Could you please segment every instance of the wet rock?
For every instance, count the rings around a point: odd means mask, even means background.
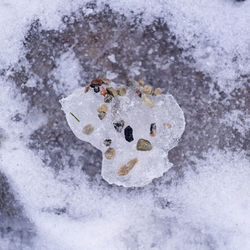
[[[109,94],[114,97],[117,97],[118,95],[117,90],[113,89],[115,88],[110,87],[108,88],[106,88],[106,89],[108,93]]]
[[[117,91],[118,95],[121,96],[125,96],[126,94],[126,90],[123,86],[121,89],[120,87]]]
[[[100,113],[101,112],[105,112],[106,114],[108,110],[108,106],[104,104],[102,104],[102,105],[98,107],[97,111]]]
[[[104,155],[105,155],[106,159],[111,159],[115,157],[115,149],[113,148],[108,148]]]
[[[106,146],[110,146],[112,142],[112,140],[110,139],[105,139],[104,142],[105,147]]]
[[[100,87],[97,85],[95,85],[94,88],[94,92],[97,93],[100,91]]]
[[[113,123],[114,127],[117,132],[121,133],[125,123],[124,120],[121,120],[121,121]]]
[[[153,95],[156,96],[162,94],[162,92],[163,92],[161,88],[156,88],[154,91]]]
[[[94,127],[90,124],[89,124],[85,126],[84,125],[82,132],[87,135],[89,135],[94,131]]]
[[[120,176],[125,176],[133,169],[135,165],[138,161],[138,158],[135,158],[129,161],[124,165],[120,167],[121,168],[117,171],[117,175]]]
[[[106,103],[110,103],[112,100],[112,96],[108,94],[104,97],[104,102]]]
[[[106,112],[100,112],[98,115],[99,119],[102,120],[105,118],[106,114]]]
[[[147,94],[151,94],[152,92],[152,86],[148,85],[145,85],[143,88],[143,93]]]
[[[142,103],[150,108],[153,108],[155,104],[154,103],[148,96],[144,95],[142,95]]]
[[[142,151],[150,151],[152,148],[152,143],[151,145],[150,141],[143,139],[139,139],[137,143],[137,147],[136,145],[137,150]]]
[[[155,135],[156,137],[156,123],[152,123],[150,126],[150,135],[154,137]]]
[[[134,140],[133,135],[133,129],[129,126],[127,126],[124,131],[125,139],[129,142],[133,141]]]

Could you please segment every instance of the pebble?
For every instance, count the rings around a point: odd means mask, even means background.
[[[138,158],[135,158],[129,161],[124,165],[120,167],[121,168],[117,171],[117,175],[120,176],[125,176],[133,169],[135,165],[138,161]]]
[[[85,126],[84,125],[82,132],[87,135],[89,135],[94,131],[94,127],[90,124],[89,124]]]
[[[129,126],[127,126],[124,130],[125,139],[129,142],[133,141],[134,140],[133,135],[133,129]]]
[[[163,92],[161,88],[156,88],[154,91],[153,95],[157,96],[158,95],[159,95]]]
[[[102,105],[98,107],[97,111],[100,113],[101,112],[105,112],[105,114],[108,110],[108,106],[104,104],[102,104]]]
[[[94,92],[97,93],[101,90],[100,89],[99,85],[95,85],[94,88]]]
[[[103,87],[101,87],[101,94],[102,96],[106,96],[107,94],[107,92],[105,88]]]
[[[145,86],[145,82],[143,80],[139,80],[138,82],[141,87],[144,87]]]
[[[138,88],[136,91],[136,93],[140,98],[142,96],[141,92]]]
[[[102,120],[103,120],[106,115],[106,112],[100,112],[98,115],[99,119]]]
[[[104,97],[104,102],[106,103],[110,103],[112,100],[112,96],[108,94]]]
[[[117,97],[118,95],[117,90],[113,89],[115,88],[110,87],[108,88],[106,88],[106,89],[108,93],[109,94],[114,97]]]
[[[152,87],[149,85],[145,85],[143,88],[143,93],[147,94],[151,94],[152,92]]]
[[[156,124],[154,123],[153,122],[150,126],[150,135],[154,137],[155,135],[156,137]]]
[[[111,82],[109,79],[105,78],[101,78],[102,82],[107,85]]]
[[[164,127],[167,128],[171,128],[172,126],[172,125],[168,123],[164,123]]]
[[[142,97],[142,103],[150,108],[153,108],[155,104],[154,103],[148,96],[144,95]]]
[[[105,151],[105,155],[106,159],[111,159],[115,157],[115,149],[113,148],[108,148],[106,152]]]
[[[103,80],[100,78],[96,78],[91,81],[91,85],[90,85],[93,89],[95,85],[97,85],[101,86],[103,84]]]
[[[120,87],[117,91],[118,95],[121,96],[125,96],[126,94],[126,90],[123,86],[121,89]]]
[[[125,123],[124,120],[122,120],[119,122],[113,123],[114,127],[115,128],[117,132],[121,133]]]
[[[136,145],[137,150],[142,151],[150,151],[152,148],[152,143],[151,145],[150,141],[143,139],[139,139],[137,143],[137,147]]]
[[[87,93],[89,90],[90,83],[89,85],[88,83],[85,87],[84,93]]]
[[[112,140],[110,139],[105,139],[104,142],[105,147],[106,146],[110,146],[112,142]]]

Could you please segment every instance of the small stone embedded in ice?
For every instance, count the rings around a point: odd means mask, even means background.
[[[139,86],[137,90],[133,86],[129,87],[109,82],[108,86],[103,82],[100,87],[101,91],[96,94],[93,87],[86,92],[84,88],[77,89],[69,96],[61,100],[62,108],[65,113],[69,125],[74,133],[79,139],[89,142],[95,147],[101,150],[103,154],[102,165],[102,177],[111,184],[121,185],[127,187],[136,187],[143,186],[151,182],[155,178],[162,176],[164,172],[168,171],[172,165],[168,160],[168,151],[177,145],[179,139],[184,131],[185,125],[185,121],[183,112],[173,97],[168,94],[151,95],[143,94],[141,98],[136,91],[143,91],[143,86]],[[125,95],[119,95],[117,89],[125,88]],[[104,117],[99,118],[101,113],[105,113]],[[93,82],[95,84],[99,83],[99,79]],[[108,147],[112,143],[112,147]]]

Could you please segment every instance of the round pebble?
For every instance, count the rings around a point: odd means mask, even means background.
[[[126,90],[123,86],[121,89],[120,87],[117,91],[118,95],[121,96],[125,96],[126,94]]]
[[[93,132],[94,128],[91,124],[87,124],[89,125],[84,126],[82,132],[87,135],[89,135]]]
[[[154,103],[148,96],[144,95],[142,95],[142,103],[150,108],[153,108],[155,104]]]
[[[100,112],[105,112],[105,114],[108,110],[108,106],[104,104],[102,104],[102,105],[98,107],[97,111]]]
[[[106,152],[105,151],[105,155],[106,159],[110,159],[109,160],[115,157],[115,149],[113,148],[108,148]]]
[[[136,145],[137,150],[142,151],[150,151],[152,148],[152,143],[151,145],[150,141],[143,139],[139,139],[137,143],[137,147]]]
[[[143,92],[146,94],[151,94],[152,92],[152,87],[149,85],[145,85],[143,88]]]
[[[154,91],[154,95],[156,96],[161,94],[163,92],[161,88],[156,88]]]

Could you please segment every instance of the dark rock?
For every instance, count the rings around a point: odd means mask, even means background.
[[[97,93],[100,91],[100,87],[97,85],[95,85],[94,88],[94,92]]]
[[[112,100],[112,96],[108,94],[104,97],[104,102],[106,103],[110,103]]]
[[[114,127],[115,128],[117,132],[121,133],[125,123],[124,120],[122,120],[119,122],[113,123]]]
[[[106,146],[110,146],[112,142],[112,140],[110,139],[105,139],[104,142],[105,147]]]
[[[125,139],[129,142],[133,141],[134,140],[133,135],[133,129],[129,126],[127,126],[124,131]]]
[[[153,122],[150,126],[150,135],[154,137],[155,135],[156,137],[156,124],[154,123]]]

